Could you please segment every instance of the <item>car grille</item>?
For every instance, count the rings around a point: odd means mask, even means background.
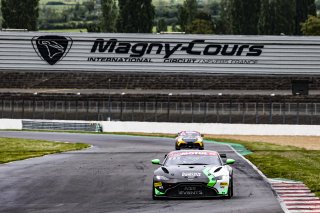
[[[208,197],[213,197],[217,196],[217,192],[215,188],[209,188],[205,185],[207,184],[199,183],[179,183],[181,184],[177,184],[174,188],[169,189],[166,194],[167,194],[168,197],[178,197],[176,198],[183,197],[191,198]]]

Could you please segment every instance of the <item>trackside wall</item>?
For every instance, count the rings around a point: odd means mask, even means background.
[[[182,130],[194,130],[199,131],[205,134],[214,134],[237,135],[277,135],[300,136],[320,136],[320,125],[279,125],[235,124],[219,124],[211,123],[207,124],[201,123],[167,123],[145,122],[116,122],[112,121],[110,122],[106,121],[104,122],[96,122],[101,124],[104,132],[133,132],[156,133],[172,133],[174,134]],[[0,129],[4,130],[8,129],[17,130],[22,130],[22,120],[16,119],[0,119]],[[80,121],[62,121],[58,121],[59,122],[71,123],[82,122]],[[55,121],[50,120],[51,123]]]

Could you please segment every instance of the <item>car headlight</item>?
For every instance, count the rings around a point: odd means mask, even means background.
[[[202,138],[198,138],[197,141],[198,142],[203,142],[203,139]]]
[[[221,176],[216,176],[215,179],[218,180],[224,180],[222,179],[229,177],[225,175],[219,175]]]
[[[156,175],[155,178],[156,180],[161,181],[167,181],[170,179],[164,176]]]
[[[181,138],[179,138],[178,141],[180,143],[184,143],[184,140]]]

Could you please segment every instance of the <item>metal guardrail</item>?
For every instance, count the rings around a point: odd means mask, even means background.
[[[38,121],[34,121],[22,120],[22,129],[25,130],[62,130],[77,131],[96,132],[102,132],[102,128],[100,124],[98,123],[81,123],[61,122],[50,122]]]

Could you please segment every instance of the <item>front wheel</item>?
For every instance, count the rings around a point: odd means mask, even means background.
[[[158,200],[161,198],[157,197],[156,197],[155,193],[154,184],[153,182],[152,191],[152,199],[154,200]]]
[[[231,178],[230,181],[228,189],[228,193],[226,197],[228,199],[229,199],[233,197],[233,178]]]
[[[175,146],[175,150],[180,150],[181,149],[177,144]]]

